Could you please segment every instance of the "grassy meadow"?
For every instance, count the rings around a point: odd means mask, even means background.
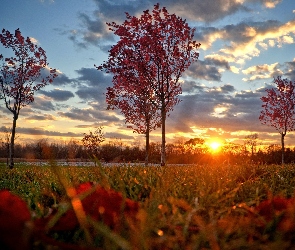
[[[257,165],[253,164],[237,165],[220,164],[212,165],[169,165],[165,167],[155,166],[144,167],[140,165],[86,166],[59,166],[55,164],[40,166],[31,166],[19,163],[12,171],[0,164],[0,189],[8,189],[22,198],[27,204],[31,212],[33,220],[47,215],[53,208],[60,209],[62,204],[69,202],[65,185],[75,186],[89,181],[108,189],[119,191],[123,196],[139,203],[139,210],[137,216],[138,224],[132,225],[113,231],[101,224],[92,224],[91,240],[87,239],[85,232],[80,227],[70,232],[59,232],[51,235],[55,240],[75,245],[79,249],[210,249],[294,249],[295,243],[294,231],[287,230],[283,231],[278,229],[279,221],[283,215],[279,214],[262,225],[258,222],[264,219],[256,215],[253,209],[263,201],[274,196],[281,196],[287,198],[293,197],[295,185],[295,165]],[[34,242],[33,249],[62,249],[46,246],[40,242]]]

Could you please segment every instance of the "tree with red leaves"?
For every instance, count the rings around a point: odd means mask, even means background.
[[[113,80],[114,86],[107,89],[106,98],[108,105],[108,109],[119,109],[125,117],[125,122],[133,125],[129,125],[126,127],[133,129],[134,132],[141,134],[145,134],[146,140],[146,148],[145,165],[148,165],[149,159],[149,136],[150,132],[160,126],[160,116],[158,111],[157,106],[152,104],[153,99],[152,95],[152,91],[149,85],[142,85],[138,82],[122,88],[122,81],[118,81],[119,75],[114,75],[115,82]],[[132,86],[137,86],[140,88],[135,88]],[[134,81],[138,81],[138,79],[133,79]]]
[[[153,122],[150,128],[153,129],[158,126],[158,117],[160,117],[160,123],[162,130],[161,165],[164,166],[166,161],[165,152],[165,124],[168,113],[173,110],[173,107],[180,102],[178,96],[183,92],[179,81],[183,73],[190,65],[194,61],[198,59],[199,55],[197,50],[201,45],[193,40],[194,30],[189,27],[186,21],[174,14],[169,14],[164,6],[161,10],[158,3],[156,4],[151,14],[148,9],[138,18],[134,16],[133,17],[126,13],[127,18],[123,24],[119,25],[114,22],[107,24],[114,33],[120,37],[119,41],[110,50],[108,61],[98,67],[99,70],[105,69],[107,73],[114,73],[113,79],[114,87],[108,90],[111,90],[120,88],[120,91],[130,93],[129,97],[134,96],[141,102],[146,104],[143,109],[137,108],[133,110],[134,114],[128,121],[137,127],[137,120],[140,119],[145,125],[145,133],[149,132],[147,128],[151,120],[146,119],[145,113],[152,114]],[[107,102],[112,102],[116,98],[110,98],[113,96],[117,97],[111,93],[107,98]],[[129,106],[122,106],[121,110],[125,109]]]
[[[57,78],[56,69],[48,68],[47,57],[45,51],[40,47],[33,43],[29,37],[25,39],[21,34],[19,29],[15,30],[15,35],[4,29],[0,35],[0,41],[5,48],[12,49],[14,56],[5,58],[0,53],[0,60],[4,61],[0,71],[0,99],[4,99],[6,107],[13,115],[13,120],[10,144],[10,155],[9,168],[13,168],[14,164],[14,145],[16,126],[16,122],[19,116],[20,110],[34,101],[34,93],[52,82],[56,76]],[[46,74],[47,72],[47,76],[43,76]]]
[[[262,107],[263,109],[260,114],[259,118],[262,123],[273,127],[280,133],[281,137],[282,163],[284,165],[284,154],[285,148],[284,143],[284,139],[287,133],[294,130],[295,120],[295,109],[294,111],[295,103],[295,81],[293,82],[286,79],[281,79],[281,77],[277,77],[274,81],[277,87],[270,89],[266,89],[267,95],[260,98],[263,103]]]

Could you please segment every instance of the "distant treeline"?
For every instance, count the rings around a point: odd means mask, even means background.
[[[228,144],[221,147],[220,151],[216,153],[212,153],[208,148],[203,145],[188,145],[187,143],[178,142],[166,144],[167,160],[167,164],[196,164],[219,163],[224,163],[239,164],[248,162],[252,162],[258,164],[281,164],[281,148],[277,145],[272,145],[259,150],[252,154],[245,145],[233,144]],[[45,138],[34,143],[19,145],[21,144],[15,144],[15,158],[20,158],[28,160],[47,160],[51,159],[64,160],[90,160],[92,156],[87,151],[78,141],[73,140],[67,143],[62,144],[56,143],[50,143]],[[145,148],[138,146],[127,146],[119,142],[101,144],[98,153],[94,156],[102,162],[144,162],[145,156]],[[160,163],[161,155],[161,143],[150,143],[150,163]],[[295,162],[295,148],[287,148],[285,152],[285,163],[290,163]],[[0,146],[0,158],[6,159],[8,155],[8,145],[3,142]]]

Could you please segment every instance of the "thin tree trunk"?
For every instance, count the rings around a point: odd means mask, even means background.
[[[7,158],[6,163],[8,164],[6,164],[8,168],[9,164],[10,152],[10,148],[9,137],[8,140],[6,143],[7,144],[6,147],[6,153],[7,157],[6,155]]]
[[[14,168],[14,144],[15,138],[16,124],[17,118],[18,118],[16,114],[14,114],[13,119],[13,124],[12,128],[10,144],[9,157],[10,158],[9,161],[9,168],[12,169]]]
[[[287,133],[281,133],[281,144],[282,158],[282,164],[284,164],[284,153],[285,149],[284,142],[284,138],[286,134]]]
[[[165,166],[166,162],[166,158],[165,143],[166,143],[165,138],[165,127],[166,115],[165,108],[164,104],[162,104],[161,113],[162,125],[161,123],[162,127],[162,136],[161,153],[161,166]]]
[[[146,149],[145,162],[145,166],[148,166],[149,160],[149,128],[150,130],[149,125],[150,125],[148,120],[147,124],[146,137]]]
[[[146,149],[145,162],[145,166],[148,166],[149,160],[149,131],[147,131],[146,134]]]

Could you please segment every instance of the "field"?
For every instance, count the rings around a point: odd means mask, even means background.
[[[214,165],[174,165],[164,167],[154,166],[144,167],[139,165],[85,166],[59,166],[55,163],[39,166],[31,166],[19,163],[13,170],[6,169],[4,165],[0,166],[0,190],[7,189],[22,198],[26,203],[31,213],[33,222],[50,214],[63,209],[58,218],[63,221],[62,214],[70,210],[69,204],[74,204],[69,191],[72,187],[76,187],[83,183],[92,182],[92,193],[98,185],[107,190],[111,189],[121,193],[123,198],[127,198],[136,202],[139,206],[136,214],[122,215],[113,225],[106,225],[91,217],[86,217],[88,227],[82,224],[74,229],[64,230],[48,231],[46,240],[35,238],[29,249],[189,249],[295,249],[295,204],[292,199],[295,185],[295,165],[230,165],[226,164]],[[79,196],[78,201],[83,201],[84,197]],[[103,210],[105,217],[108,212]]]

